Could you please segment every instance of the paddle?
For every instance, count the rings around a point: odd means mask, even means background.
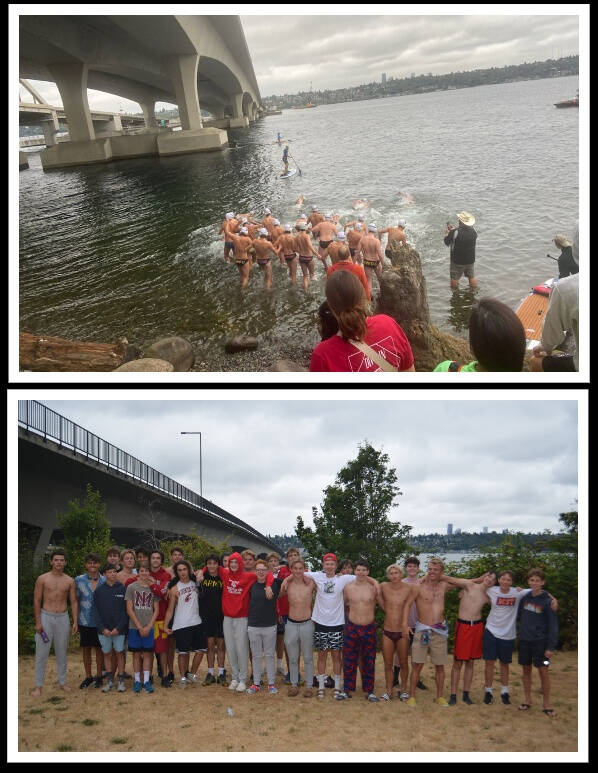
[[[558,258],[555,258],[549,254],[548,254],[545,256],[553,260],[558,262]]]
[[[292,157],[290,153],[288,153],[289,157],[293,160],[295,161],[297,169],[300,175],[301,177],[302,175],[302,174],[301,170],[298,165],[298,164],[294,158]]]

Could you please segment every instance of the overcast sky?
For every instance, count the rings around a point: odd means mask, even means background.
[[[447,522],[466,531],[496,530],[559,531],[558,513],[572,509],[577,495],[577,403],[570,401],[403,400],[379,401],[374,398],[362,401],[301,401],[272,399],[261,401],[43,401],[46,405],[199,493],[199,436],[180,436],[180,431],[202,431],[203,495],[265,534],[294,533],[297,514],[311,525],[311,507],[321,505],[323,488],[334,483],[338,470],[358,453],[358,445],[366,440],[388,454],[402,492],[390,518],[412,526],[414,533],[446,532]]]
[[[307,15],[270,16],[254,15],[252,9],[261,12],[265,6],[243,6],[239,9],[248,46],[262,97],[308,90],[312,82],[314,90],[345,87],[380,80],[382,72],[395,77],[409,76],[413,72],[438,74],[541,60],[579,53],[579,23],[576,15],[521,16],[505,15],[468,15],[464,16],[434,15],[344,15],[334,6],[334,16],[315,16],[311,6],[304,6]],[[88,89],[89,104],[92,109],[138,112],[140,108],[136,102]],[[32,81],[49,104],[62,105],[56,85],[38,81]],[[28,102],[32,100],[21,86],[21,94]],[[544,6],[549,12],[565,6]]]

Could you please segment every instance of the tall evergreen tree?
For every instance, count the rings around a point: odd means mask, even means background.
[[[306,526],[301,516],[297,517],[296,534],[306,549],[308,558],[319,568],[323,552],[335,552],[339,558],[349,558],[354,561],[362,557],[370,562],[372,575],[383,575],[386,567],[409,548],[407,540],[411,527],[389,520],[390,509],[396,504],[396,497],[402,495],[398,485],[395,468],[389,468],[389,456],[365,441],[359,448],[357,458],[349,461],[336,476],[335,484],[324,489],[324,498],[319,514],[316,507],[312,508],[314,528]]]

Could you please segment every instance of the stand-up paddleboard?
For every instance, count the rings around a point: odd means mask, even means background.
[[[297,173],[297,169],[292,169],[294,170],[289,170],[288,174],[280,175],[280,179],[286,179],[293,176]]]
[[[550,290],[556,280],[550,279],[543,283],[533,288],[531,292],[521,302],[516,310],[516,314],[524,327],[527,344],[527,348],[531,349],[538,345],[541,339],[543,323],[549,303],[549,298]]]

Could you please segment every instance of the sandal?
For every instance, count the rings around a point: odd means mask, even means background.
[[[543,709],[543,713],[552,718],[557,716],[556,712],[551,708],[546,708],[548,709]]]
[[[518,709],[521,711],[526,711],[530,710],[531,707],[530,704],[527,704],[523,703],[519,705]]]

